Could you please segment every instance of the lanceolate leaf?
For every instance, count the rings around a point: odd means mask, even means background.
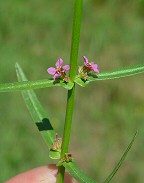
[[[53,80],[47,79],[42,79],[44,80],[28,81],[23,81],[11,83],[8,83],[0,84],[0,92],[13,92],[15,91],[30,90],[44,88],[52,87],[57,86],[61,86],[69,90],[70,89],[72,88],[74,84],[70,81],[67,83],[63,81],[55,81],[52,79]]]
[[[85,87],[88,83],[93,81],[102,80],[112,79],[124,77],[137,74],[142,73],[144,72],[144,64],[141,64],[139,65],[126,67],[122,68],[109,71],[103,72],[101,72],[98,74],[91,73],[87,79],[88,80],[83,80],[79,78],[77,78],[76,77],[75,82],[81,86]]]
[[[142,65],[132,66],[127,67],[114,70],[105,72],[100,72],[102,73],[98,74],[97,79],[99,80],[112,79],[117,78],[124,77],[137,74],[144,72],[144,64],[140,64]],[[87,80],[92,81],[93,81],[94,78],[92,77],[91,79],[91,77]]]
[[[50,149],[51,146],[54,142],[56,135],[56,134],[47,116],[47,115],[39,101],[36,95],[33,90],[24,90],[26,91],[22,91],[22,94],[27,107],[32,117],[40,132],[44,140]],[[23,72],[21,68],[17,63],[16,66],[16,71],[18,79],[18,81],[27,81],[27,79]],[[51,158],[55,157],[56,156],[58,160],[58,153],[60,152],[54,151],[50,153]]]
[[[122,157],[112,172],[104,182],[105,183],[109,183],[116,173],[122,164],[126,157],[133,144],[138,132],[136,132],[134,136],[129,145],[125,151]]]
[[[78,167],[77,163],[73,160],[72,161],[67,163],[68,162],[64,162],[63,165],[66,169],[71,175],[73,177],[76,179],[81,183],[97,183],[94,179],[88,176]]]

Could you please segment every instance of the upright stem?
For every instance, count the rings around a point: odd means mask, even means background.
[[[70,64],[71,69],[70,72],[70,79],[73,81],[74,80],[77,73],[78,65],[78,52],[79,48],[80,34],[81,23],[82,13],[82,8],[83,0],[75,0],[74,14],[73,25],[72,40],[71,47]]]
[[[83,0],[75,0],[74,11],[73,27],[72,38],[71,48],[70,63],[70,77],[71,81],[74,81],[77,71],[78,67],[78,55],[80,36],[81,21],[82,13],[82,6]],[[68,91],[67,104],[66,111],[65,122],[63,138],[62,149],[61,153],[61,157],[62,159],[65,155],[65,153],[68,153],[68,149],[70,141],[70,137],[72,122],[72,118],[74,107],[74,100],[75,88],[75,84],[74,87],[70,90]],[[64,178],[65,168],[62,166],[59,167],[59,172],[57,178],[57,183],[62,183],[64,182]]]

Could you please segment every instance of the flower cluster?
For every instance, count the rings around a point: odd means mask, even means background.
[[[68,65],[62,66],[63,64],[63,60],[60,58],[59,58],[55,65],[56,65],[56,68],[52,67],[48,68],[47,71],[49,74],[53,75],[54,80],[55,80],[61,77],[63,80],[68,81],[68,77],[66,75],[65,71],[69,70],[70,68],[70,66]]]
[[[98,65],[96,64],[92,61],[91,63],[89,62],[87,57],[85,56],[83,56],[84,62],[84,66],[79,67],[79,71],[78,69],[81,78],[86,80],[88,76],[88,73],[92,71],[95,72],[100,73],[99,68],[98,70]]]
[[[58,78],[62,79],[67,82],[68,82],[68,78],[69,79],[67,75],[66,76],[66,71],[70,69],[70,66],[68,65],[62,66],[63,64],[63,60],[60,58],[59,58],[55,65],[56,65],[56,68],[52,67],[48,68],[47,71],[49,74],[53,75],[54,80],[58,79]],[[94,61],[90,62],[89,62],[87,57],[85,56],[83,56],[84,61],[84,65],[80,67],[79,66],[78,72],[79,70],[79,75],[82,79],[86,80],[88,77],[88,73],[92,71],[95,72],[99,73],[100,72],[98,68],[98,65],[93,62]]]
[[[68,162],[66,163],[72,162],[73,158],[72,159],[72,154],[68,153],[65,153],[65,156],[60,160],[63,162]]]
[[[58,134],[56,132],[56,137],[54,143],[55,144],[52,144],[50,149],[56,151],[60,151],[61,149],[62,143],[62,139],[58,137]]]

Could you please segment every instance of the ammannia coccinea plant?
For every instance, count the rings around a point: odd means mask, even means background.
[[[79,48],[80,32],[82,16],[82,12],[83,0],[75,0],[74,11],[73,25],[72,38],[70,58],[70,65],[63,65],[63,61],[62,58],[59,58],[55,65],[57,67],[51,67],[46,70],[53,77],[49,79],[38,80],[34,81],[28,81],[22,69],[18,63],[16,65],[16,71],[18,82],[12,83],[8,83],[0,84],[0,92],[8,92],[21,91],[26,104],[28,109],[31,114],[34,121],[37,126],[42,137],[46,143],[49,148],[49,157],[58,160],[57,164],[58,168],[57,183],[63,183],[64,181],[65,169],[76,179],[80,182],[85,183],[96,183],[97,181],[86,174],[80,169],[76,162],[74,158],[69,151],[70,135],[71,133],[72,119],[74,108],[74,103],[75,89],[76,85],[80,86],[85,87],[91,82],[95,82],[98,80],[103,80],[119,78],[141,73],[144,73],[144,64],[136,65],[103,72],[99,70],[98,66],[94,61],[90,62],[86,56],[83,56],[84,61],[82,66],[78,66],[78,52]],[[51,87],[58,87],[56,86],[63,87],[68,90],[67,98],[66,113],[63,134],[62,138],[58,136],[58,133],[56,133],[47,117],[46,113],[33,90],[36,89]],[[136,132],[130,143],[124,153],[122,157],[116,166],[107,178],[102,182],[106,183],[110,182],[120,167],[123,162],[135,139],[137,132]],[[68,76],[67,71],[70,71]]]

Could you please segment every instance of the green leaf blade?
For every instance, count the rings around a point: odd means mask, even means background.
[[[42,137],[48,146],[50,148],[52,144],[53,144],[55,140],[56,134],[48,118],[47,119],[47,115],[37,97],[33,90],[25,90],[27,91],[22,91],[22,95],[26,104],[27,107],[34,121],[37,126],[39,131],[40,131]],[[27,79],[23,71],[19,65],[17,63],[16,66],[16,72],[18,79],[18,81],[27,81]],[[58,156],[58,152],[54,151],[52,152],[50,152],[50,157],[53,159],[59,159],[58,157],[60,157],[60,152]]]
[[[141,65],[131,66],[130,66],[114,70],[106,72],[103,72],[99,74],[98,73],[97,80],[99,80],[112,79],[124,77],[133,75],[143,73],[144,71],[144,64],[139,64]]]
[[[77,180],[82,183],[97,183],[94,179],[88,176],[78,167],[77,163],[73,160],[72,161],[67,163],[65,162],[64,161],[63,165],[66,169],[71,175],[73,177]]]
[[[50,148],[49,157],[52,159],[60,159],[61,155],[59,154],[62,152],[58,151],[55,151],[51,149]]]
[[[44,79],[42,80],[31,81],[23,80],[19,80],[19,82],[9,83],[0,84],[0,92],[12,92],[26,90],[32,90],[36,89],[52,87],[57,86],[65,87],[64,88],[69,90],[70,89],[73,87],[74,83],[70,81],[67,84],[65,81],[61,80],[55,81],[52,79]],[[16,64],[16,68],[18,65],[19,64]]]
[[[99,74],[91,73],[89,73],[89,78],[88,76],[87,80],[82,80],[81,78],[77,77],[75,80],[76,83],[81,86],[84,87],[89,83],[95,81],[100,80],[104,80],[113,79],[125,77],[130,76],[137,74],[143,73],[144,71],[144,64],[139,64],[141,65],[131,66],[126,67],[113,70],[104,72],[100,72]]]
[[[134,142],[138,133],[139,132],[136,132],[133,137],[130,143],[124,153],[120,160],[112,172],[104,182],[105,183],[109,183],[116,173],[122,164],[126,157]]]

